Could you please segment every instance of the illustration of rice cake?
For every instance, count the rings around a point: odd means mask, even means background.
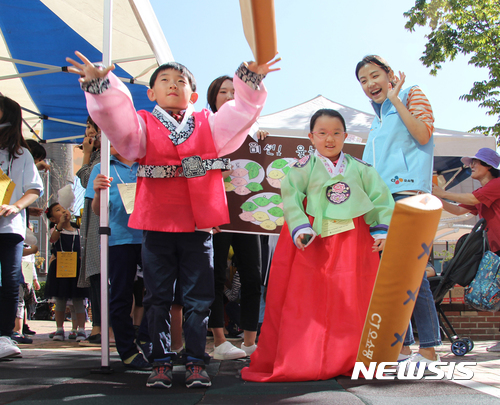
[[[237,194],[242,195],[246,195],[252,192],[257,192],[263,190],[263,188],[261,184],[265,176],[264,168],[259,164],[257,162],[245,159],[237,159],[232,162],[232,166],[233,170],[230,176],[224,179],[224,184],[226,192],[234,191]]]
[[[283,179],[290,169],[290,166],[297,160],[292,158],[281,158],[276,160],[275,160],[267,167],[266,172],[266,178],[268,182],[272,187],[277,188],[281,188],[281,180]]]
[[[239,216],[241,220],[252,223],[261,227],[267,231],[273,231],[278,227],[284,224],[283,202],[280,195],[275,193],[261,193],[249,198],[246,202],[241,205],[242,212]]]

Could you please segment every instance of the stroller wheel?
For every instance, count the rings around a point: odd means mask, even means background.
[[[456,355],[457,356],[461,356],[465,355],[468,351],[468,347],[467,343],[463,340],[462,339],[458,339],[452,343],[451,349],[452,353]]]
[[[467,345],[468,349],[467,353],[468,352],[472,351],[474,347],[474,343],[471,339],[467,338],[463,338],[460,340],[463,340]]]

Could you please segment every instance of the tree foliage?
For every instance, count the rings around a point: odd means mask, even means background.
[[[488,135],[494,135],[500,140],[500,0],[416,0],[414,7],[403,15],[409,20],[404,27],[413,32],[416,26],[429,26],[431,30],[430,34],[426,36],[428,40],[423,55],[420,59],[426,67],[431,68],[430,74],[436,75],[442,63],[448,60],[453,61],[458,54],[462,54],[469,58],[469,64],[474,66],[488,69],[488,80],[476,81],[468,94],[462,95],[459,99],[479,102],[479,105],[487,110],[486,114],[492,116],[499,117],[496,124],[490,127],[477,126],[470,131],[478,131]]]

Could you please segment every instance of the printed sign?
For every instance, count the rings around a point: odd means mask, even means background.
[[[275,136],[269,136],[264,140],[256,141],[249,136],[239,149],[226,157],[230,158],[233,171],[224,181],[228,202],[231,224],[220,226],[221,230],[246,233],[269,234],[279,234],[284,221],[283,206],[281,195],[281,181],[289,171],[291,166],[296,160],[315,152],[309,138],[298,138]],[[358,144],[345,143],[343,151],[358,158],[362,156],[364,145]]]

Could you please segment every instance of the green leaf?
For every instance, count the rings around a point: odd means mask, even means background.
[[[275,160],[272,164],[272,168],[279,169],[280,169],[287,165],[288,162],[284,159],[277,159],[279,160]]]
[[[257,177],[258,177],[260,171],[260,167],[258,165],[257,167],[253,167],[249,169],[248,170],[248,175],[249,179],[253,179]]]
[[[245,165],[245,169],[247,169],[249,171],[254,168],[260,169],[260,165],[255,162],[251,162],[253,161],[250,162]]]
[[[272,215],[276,217],[282,217],[284,214],[282,209],[278,207],[274,207],[268,210],[268,212]]]
[[[282,169],[282,171],[284,172],[285,176],[290,170],[291,169],[290,166],[287,166]]]
[[[271,201],[267,198],[263,197],[258,197],[253,200],[254,203],[261,207],[267,206],[270,202]]]
[[[276,194],[277,195],[273,195],[270,199],[273,204],[277,205],[281,203],[282,201],[282,200],[281,196]]]
[[[248,212],[256,210],[258,207],[254,203],[250,202],[246,201],[248,202],[243,203],[240,208],[244,211],[248,211]]]
[[[224,178],[224,182],[229,182],[230,183],[232,179],[231,178],[229,175],[228,177]]]
[[[263,188],[261,184],[260,183],[252,182],[247,184],[247,188],[253,192],[255,192],[263,190]]]

